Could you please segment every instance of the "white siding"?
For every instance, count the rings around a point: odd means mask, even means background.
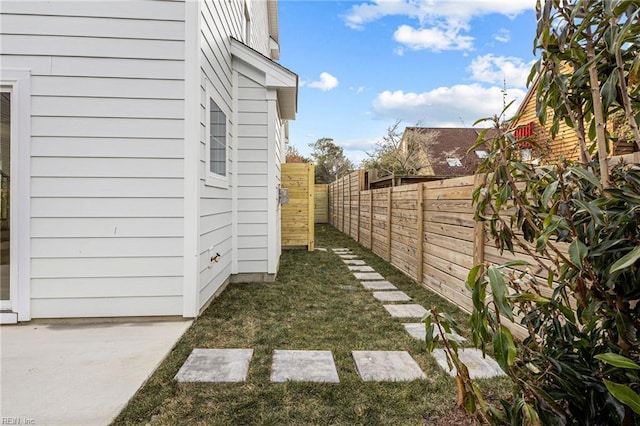
[[[179,1],[68,2],[3,1],[1,25],[3,68],[30,68],[32,73],[32,180],[31,303],[33,317],[73,317],[147,315],[181,315],[183,263],[182,242],[183,197],[184,23],[184,3]]]
[[[241,225],[237,226],[238,234],[234,236],[233,216],[242,212],[247,202],[251,203],[250,195],[259,196],[259,188],[249,195],[242,183],[246,181],[242,147],[245,136],[242,122],[247,121],[266,128],[266,106],[260,106],[256,109],[244,111],[239,104],[235,111],[234,106],[240,103],[240,99],[233,100],[233,94],[242,90],[233,86],[232,56],[230,49],[230,36],[245,43],[245,9],[243,0],[224,1],[208,0],[202,3],[201,44],[201,94],[201,117],[200,200],[200,262],[199,305],[204,306],[226,281],[232,273],[233,256],[238,253],[238,272],[266,272],[266,251],[253,257],[263,257],[261,266],[255,266],[251,269],[243,268],[243,250],[240,244],[252,244],[258,240],[246,241]],[[221,108],[229,113],[227,173],[228,185],[224,188],[206,185],[206,168],[205,121],[206,84],[209,80],[217,97],[223,101]],[[249,0],[248,7],[252,28],[249,46],[267,56],[269,52],[268,19],[265,0]],[[247,209],[252,211],[266,209],[266,203],[263,198]],[[255,158],[256,170],[266,170],[267,158]],[[256,134],[252,128],[248,137],[262,137],[260,144],[266,148],[266,133]],[[221,255],[216,264],[210,261],[209,249]],[[234,164],[233,158],[238,158],[238,164]],[[266,237],[266,231],[258,236]],[[234,129],[238,129],[238,134],[234,134]],[[234,242],[238,245],[234,251]],[[238,210],[234,213],[235,205]]]
[[[268,166],[268,129],[267,125],[268,119],[267,102],[266,98],[267,88],[241,74],[238,80],[238,114],[241,119],[239,124],[238,149],[238,273],[263,273],[267,271],[268,246],[268,216],[267,212],[268,180],[267,170]]]
[[[201,40],[201,124],[200,184],[200,222],[199,227],[200,231],[199,246],[200,255],[199,270],[199,306],[203,307],[225,282],[231,274],[232,254],[232,186],[234,168],[232,162],[234,148],[233,144],[232,83],[231,56],[229,49],[229,37],[241,37],[244,19],[242,2],[238,0],[222,2],[210,0],[202,3]],[[208,118],[205,114],[207,99],[206,94],[207,80],[211,83],[211,87],[218,99],[222,99],[223,104],[219,106],[226,114],[230,124],[227,130],[227,171],[228,187],[220,188],[206,185],[206,145],[205,122]],[[211,262],[210,250],[214,253],[220,255],[218,262]]]

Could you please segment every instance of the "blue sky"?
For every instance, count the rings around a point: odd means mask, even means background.
[[[357,165],[398,118],[404,126],[421,125],[427,127],[470,127],[479,118],[499,113],[503,104],[502,90],[506,80],[507,100],[514,100],[513,113],[526,92],[526,78],[534,58],[532,49],[535,32],[535,0],[389,0],[349,1],[279,0],[279,15],[281,56],[279,62],[299,75],[300,82],[297,119],[290,123],[290,142],[306,155],[310,152],[308,144],[322,137],[331,137]]]

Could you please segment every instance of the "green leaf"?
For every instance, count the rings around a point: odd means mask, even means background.
[[[586,256],[588,250],[585,244],[580,241],[581,240],[576,239],[570,244],[569,249],[569,253],[570,259],[572,263],[580,268],[584,267],[583,266],[583,260]]]
[[[508,371],[508,367],[513,365],[515,361],[516,349],[511,332],[505,326],[501,325],[494,335],[493,344],[496,360],[500,365],[504,371]]]
[[[557,190],[559,183],[559,181],[555,181],[548,185],[543,194],[542,200],[542,204],[545,209],[548,205],[549,199],[550,199],[552,195],[554,195]]]
[[[488,270],[488,275],[494,301],[500,312],[503,315],[507,318],[513,321],[514,317],[506,298],[507,290],[502,274],[495,266],[490,266]]]
[[[550,300],[536,294],[530,293],[518,293],[520,294],[515,294],[507,297],[516,301],[530,301],[542,304],[545,304],[550,302]]]
[[[598,189],[602,189],[602,185],[599,179],[592,173],[590,171],[580,167],[570,167],[567,169],[574,174],[588,181]]]
[[[602,86],[601,92],[603,104],[604,109],[607,110],[616,98],[617,93],[618,72],[612,72]]]
[[[640,366],[630,359],[624,356],[618,354],[612,353],[606,353],[602,354],[599,354],[594,357],[608,364],[612,365],[616,367],[628,369],[640,370]]]
[[[630,407],[635,413],[640,414],[640,396],[629,387],[625,385],[618,384],[607,380],[604,380],[605,385],[609,391],[617,400]]]
[[[614,263],[611,267],[610,272],[612,274],[617,271],[627,268],[634,264],[640,257],[640,246],[637,247]]]

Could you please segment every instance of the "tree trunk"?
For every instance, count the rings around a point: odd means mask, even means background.
[[[595,50],[591,28],[587,25],[586,34],[586,44],[585,49],[589,63],[590,88],[593,105],[594,118],[596,123],[596,136],[602,185],[606,190],[610,185],[608,164],[607,161],[607,152],[604,115],[598,75]]]

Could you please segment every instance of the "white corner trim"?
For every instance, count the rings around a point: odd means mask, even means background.
[[[30,205],[31,105],[31,73],[29,69],[1,69],[0,74],[1,85],[10,87],[11,93],[11,114],[12,118],[11,135],[12,148],[11,153],[12,173],[14,177],[10,183],[10,191],[13,196],[10,215],[10,298],[12,311],[17,313],[17,321],[27,321],[31,320],[30,267],[30,222],[31,216]]]
[[[238,244],[238,231],[239,227],[238,222],[238,163],[239,157],[238,153],[239,143],[238,139],[239,125],[239,107],[238,103],[239,89],[238,90],[239,78],[238,71],[232,69],[232,134],[231,138],[232,152],[231,182],[232,188],[232,197],[231,201],[232,205],[232,252],[231,273],[235,275],[239,273],[239,264],[238,259],[239,255]]]
[[[277,274],[278,260],[279,257],[277,240],[280,236],[277,231],[278,211],[278,185],[276,173],[276,157],[275,153],[277,140],[276,139],[277,103],[277,93],[275,89],[267,89],[267,96],[268,112],[267,116],[268,138],[267,142],[268,152],[267,154],[268,158],[267,168],[268,172],[267,183],[267,204],[268,226],[268,251],[267,274]]]
[[[200,80],[201,72],[200,57],[201,7],[199,1],[186,1],[185,6],[185,41],[184,84],[185,88],[184,111],[184,240],[183,303],[183,317],[193,318],[199,314],[199,208],[200,199],[199,195],[200,187],[199,171],[200,151]]]

